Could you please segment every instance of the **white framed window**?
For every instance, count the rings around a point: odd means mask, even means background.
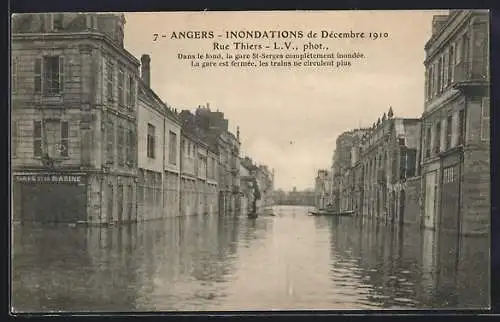
[[[481,140],[486,141],[490,140],[490,98],[486,97],[482,99],[481,110]]]
[[[51,29],[54,30],[59,30],[63,29],[63,14],[61,13],[55,13],[51,15]]]
[[[455,181],[455,169],[452,165],[452,167],[445,168],[443,171],[443,184],[452,183]]]
[[[34,89],[35,93],[41,93],[45,95],[58,95],[62,93],[64,86],[64,58],[61,56],[43,56],[45,57],[35,59],[34,76]]]

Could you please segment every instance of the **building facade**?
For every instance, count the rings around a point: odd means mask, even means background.
[[[353,193],[353,181],[354,169],[352,161],[352,153],[353,147],[358,146],[360,141],[360,137],[368,130],[365,129],[357,129],[345,132],[338,136],[336,143],[336,148],[333,155],[331,171],[331,204],[336,211],[341,211],[357,209],[354,203],[355,199]]]
[[[196,109],[194,119],[197,127],[204,131],[206,140],[213,150],[217,152],[218,158],[217,180],[218,186],[218,210],[221,215],[227,215],[231,214],[236,215],[240,213],[240,177],[239,173],[240,169],[240,149],[239,130],[238,128],[236,136],[228,130],[229,123],[222,112],[217,111],[215,112],[211,111],[209,105],[205,106],[200,106]]]
[[[326,208],[330,202],[329,181],[330,180],[328,171],[323,169],[317,171],[317,175],[315,180],[316,208],[321,209]]]
[[[403,223],[405,216],[405,207],[406,201],[405,190],[407,179],[417,176],[417,157],[420,134],[420,119],[395,118],[391,107],[387,113],[373,125],[372,129],[363,135],[356,154],[360,156],[353,161],[357,165],[359,176],[356,184],[359,188],[359,194],[357,194],[362,215],[379,219],[389,222]],[[419,217],[417,213],[408,214],[408,221],[414,221],[410,217]]]
[[[420,154],[422,181],[422,189],[424,193],[423,210],[423,225],[427,228],[464,234],[484,234],[489,232],[490,222],[490,121],[489,20],[488,10],[451,10],[449,15],[435,17],[433,21],[433,33],[425,47],[426,54],[425,65],[425,103],[422,118],[422,136]]]
[[[139,61],[123,48],[123,29],[125,22],[123,14],[64,13],[60,14],[23,14],[12,16],[12,108],[11,125],[12,135],[11,154],[13,177],[13,212],[15,221],[27,221],[108,224],[137,220],[136,197],[137,161],[137,86],[139,75]]]
[[[178,115],[159,98],[150,87],[150,55],[142,55],[141,60],[141,80],[139,84],[138,125],[138,169],[139,176],[137,185],[138,193],[138,220],[160,219],[179,215],[180,185],[180,143],[181,121]]]

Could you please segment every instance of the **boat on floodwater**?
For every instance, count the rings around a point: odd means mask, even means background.
[[[334,209],[329,208],[331,209],[325,208],[327,209],[319,209],[314,211],[310,211],[309,214],[315,216],[351,216],[355,214],[355,211],[353,210],[338,211]]]

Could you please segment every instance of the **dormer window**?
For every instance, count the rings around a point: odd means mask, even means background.
[[[59,30],[63,29],[63,14],[58,13],[56,14],[52,14],[52,29],[55,30]]]

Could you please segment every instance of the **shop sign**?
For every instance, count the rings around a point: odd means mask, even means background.
[[[78,184],[83,182],[83,177],[80,175],[69,175],[53,174],[48,175],[17,175],[14,177],[16,182],[33,183],[74,183]]]

